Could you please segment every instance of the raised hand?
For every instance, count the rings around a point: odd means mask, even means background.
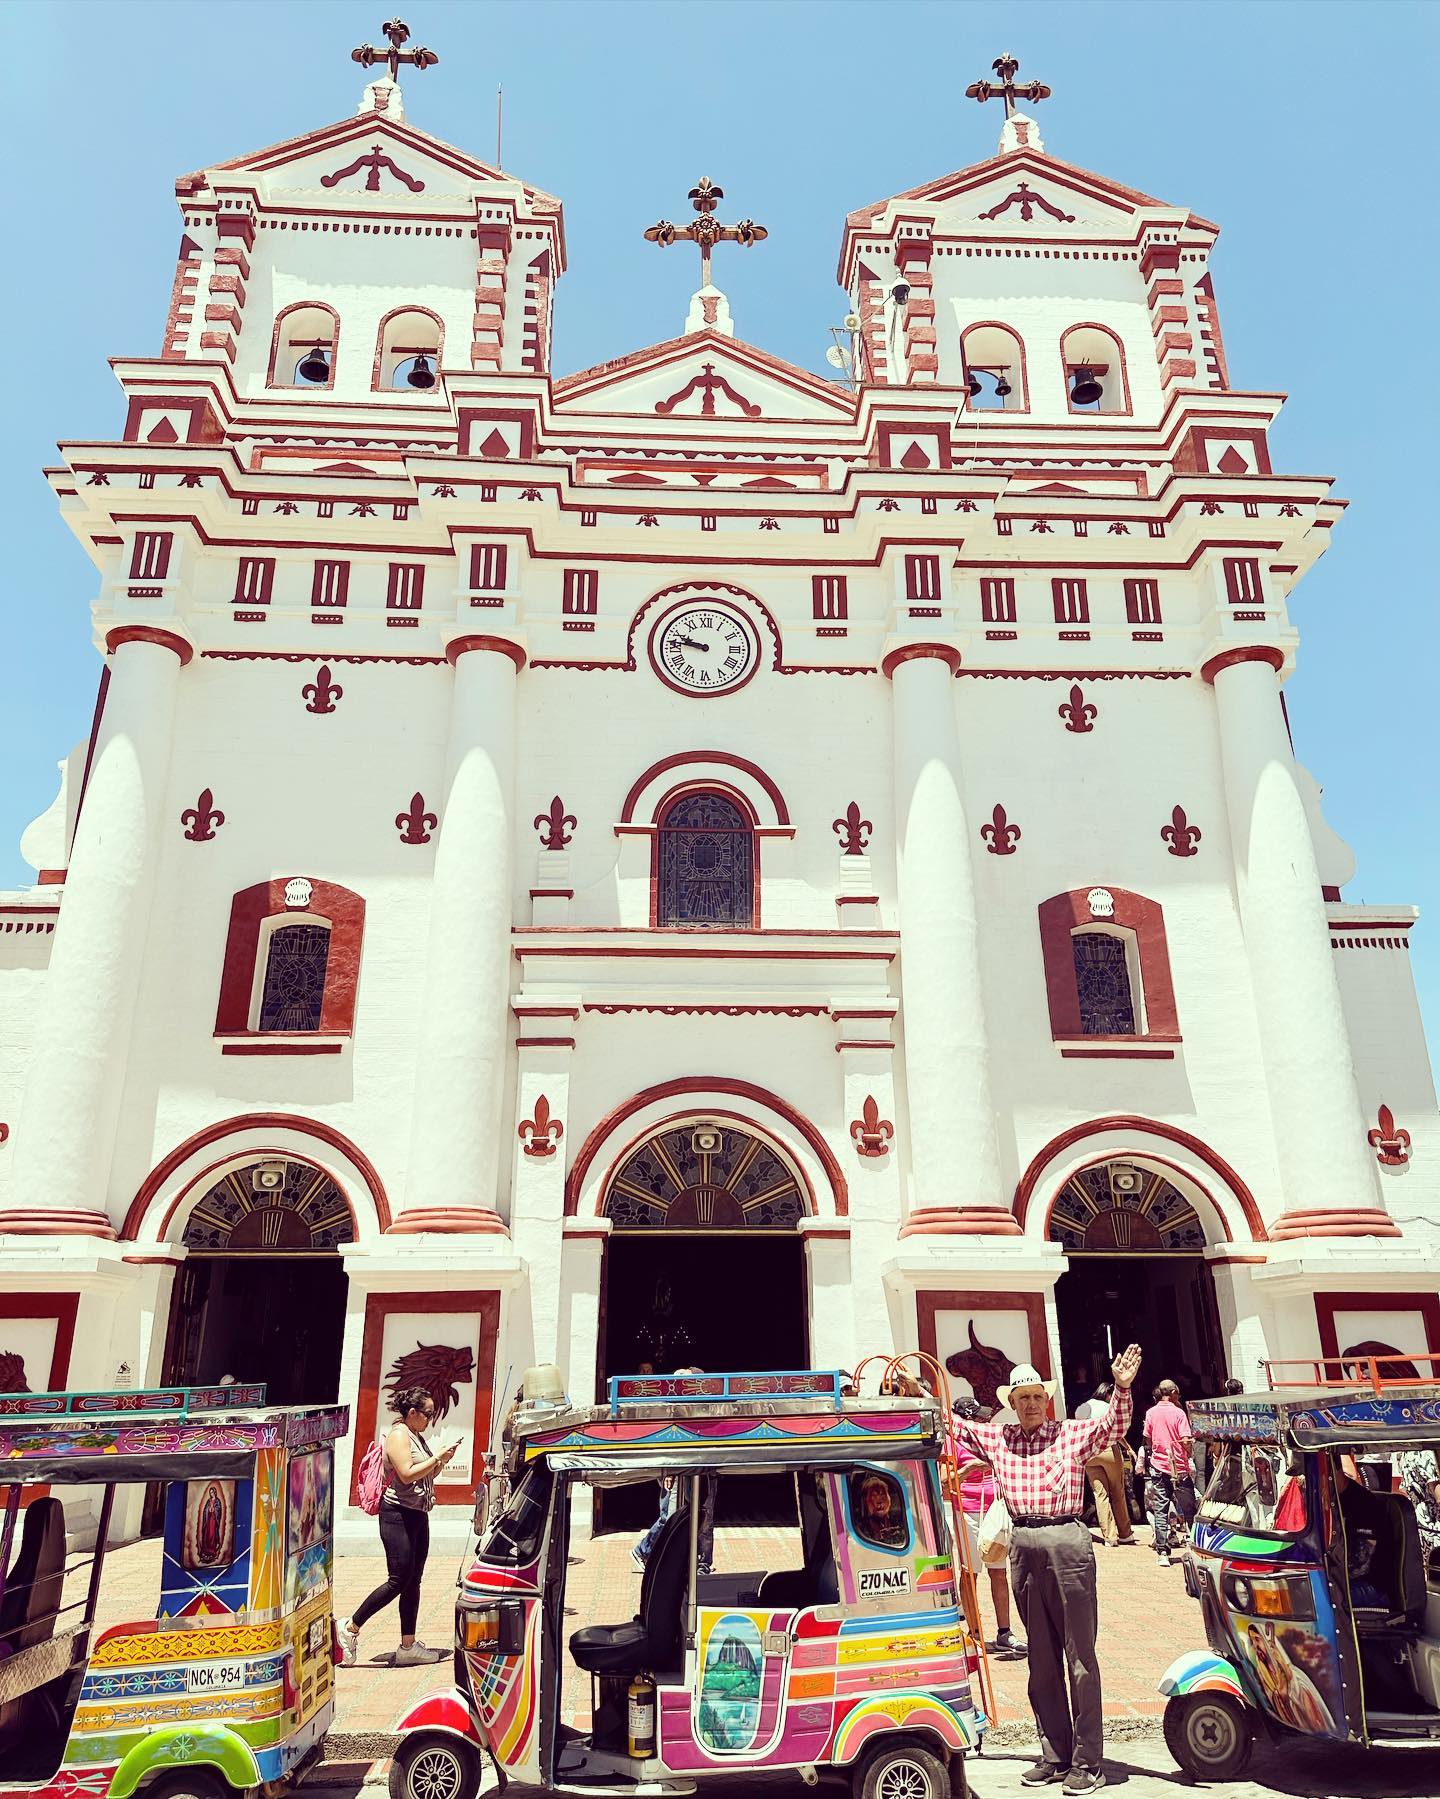
[[[1112,1374],[1117,1387],[1128,1388],[1132,1385],[1139,1371],[1141,1360],[1140,1345],[1132,1343],[1116,1357],[1112,1363]]]

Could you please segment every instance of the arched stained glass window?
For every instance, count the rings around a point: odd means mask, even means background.
[[[330,946],[330,927],[324,923],[287,924],[274,930],[269,939],[257,1028],[262,1031],[318,1031],[321,1024],[326,973]]]
[[[1083,1035],[1130,1036],[1137,1034],[1136,1011],[1129,968],[1126,941],[1121,937],[1102,931],[1079,931],[1071,939]]]
[[[657,848],[656,923],[662,926],[699,927],[750,927],[754,921],[755,838],[751,822],[730,798],[715,792],[690,792],[673,801],[660,821]]]

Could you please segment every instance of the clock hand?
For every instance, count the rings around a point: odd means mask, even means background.
[[[681,637],[674,640],[681,645],[693,648],[708,653],[710,646],[704,643],[689,637]]]

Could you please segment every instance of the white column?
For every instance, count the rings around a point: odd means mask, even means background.
[[[913,1204],[901,1235],[974,1230],[965,1213],[991,1216],[1008,1208],[1002,1188],[997,1135],[990,1090],[987,1036],[983,1009],[970,832],[963,803],[953,681],[957,653],[948,646],[921,644],[890,653],[884,665],[893,683],[895,809],[901,953],[901,984]]]
[[[170,755],[179,672],[192,655],[191,645],[178,633],[133,625],[109,633],[110,678],[63,892],[59,921],[43,988],[15,1145],[14,1206],[0,1217],[0,1232],[116,1235],[107,1211],[107,1189],[144,948]]]
[[[1396,1229],[1380,1208],[1373,1153],[1368,1148],[1336,976],[1312,837],[1279,698],[1276,663],[1280,652],[1258,647],[1213,658],[1202,671],[1214,686],[1240,911],[1251,977],[1286,1213],[1271,1226],[1271,1236],[1393,1234]]]
[[[516,677],[524,652],[502,638],[466,636],[452,642],[447,653],[455,668],[446,784],[433,877],[428,957],[405,1205],[391,1229],[406,1231],[504,1230],[496,1212],[502,1099],[507,1064],[512,916],[512,831]]]

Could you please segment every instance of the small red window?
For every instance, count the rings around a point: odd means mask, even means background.
[[[135,536],[129,579],[134,580],[163,580],[168,572],[174,535],[167,532],[140,532]]]
[[[1085,624],[1089,622],[1088,588],[1086,580],[1077,578],[1057,578],[1052,580],[1052,592],[1055,622],[1062,624]]]
[[[568,615],[590,616],[598,612],[598,569],[565,569],[563,584],[562,612]]]
[[[1152,578],[1133,578],[1124,580],[1124,589],[1127,621],[1133,625],[1146,624],[1157,624],[1161,622],[1161,611],[1157,580]]]
[[[501,543],[478,543],[471,546],[470,565],[470,585],[472,589],[488,591],[503,590],[507,581],[508,545]]]
[[[941,595],[940,561],[938,556],[929,554],[912,554],[905,557],[906,596],[909,601],[934,604],[939,602]]]
[[[389,567],[389,575],[387,595],[387,610],[420,610],[423,598],[424,566],[420,564],[404,563],[391,563]]]
[[[272,558],[246,557],[239,560],[234,598],[234,604],[267,605],[271,601],[276,560]]]
[[[987,623],[1014,623],[1016,618],[1015,580],[1006,576],[981,579],[981,598],[982,620]]]
[[[323,560],[315,562],[312,582],[311,605],[317,608],[344,608],[347,602],[350,565],[342,561]]]
[[[1223,564],[1227,598],[1233,606],[1259,607],[1264,604],[1259,561],[1253,558],[1225,558]]]
[[[843,575],[814,575],[812,579],[812,595],[813,617],[818,620],[845,620],[848,616],[848,578]]]

